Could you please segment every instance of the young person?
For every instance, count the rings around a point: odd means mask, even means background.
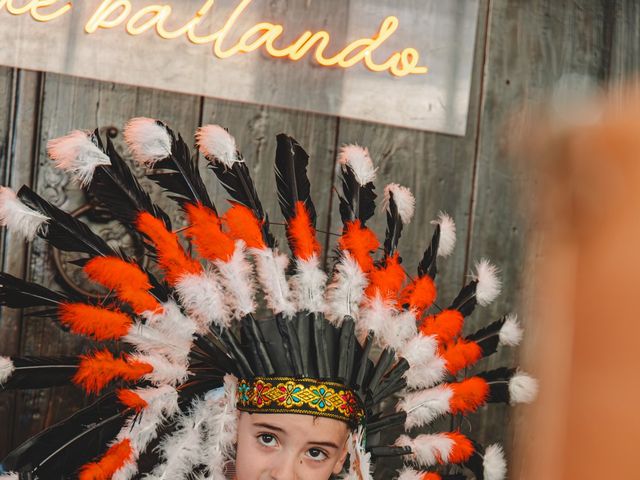
[[[507,315],[468,338],[461,335],[464,318],[496,297],[501,287],[494,267],[483,259],[471,280],[445,310],[435,305],[437,260],[452,253],[456,227],[445,213],[435,221],[434,234],[413,278],[406,274],[397,249],[401,230],[413,217],[415,201],[408,189],[392,183],[383,189],[387,226],[383,248],[366,224],[375,212],[375,170],[366,148],[345,145],[339,156],[343,187],[339,199],[343,228],[337,246],[339,257],[330,270],[324,272],[315,227],[315,210],[306,173],[309,156],[291,136],[278,135],[275,168],[278,196],[293,257],[291,261],[278,249],[245,162],[228,132],[217,126],[205,126],[196,133],[198,146],[233,202],[224,214],[213,204],[184,141],[163,123],[142,117],[129,122],[124,134],[134,157],[183,209],[188,227],[177,230],[168,216],[143,190],[108,138],[105,145],[98,133],[77,131],[49,143],[48,155],[111,211],[115,218],[139,233],[163,277],[159,277],[108,244],[86,226],[24,186],[17,194],[4,187],[0,192],[0,220],[7,228],[30,239],[40,236],[59,249],[77,253],[86,275],[111,293],[100,302],[79,298],[1,274],[1,304],[11,307],[47,307],[47,312],[62,328],[102,341],[117,341],[126,353],[115,354],[104,346],[76,358],[0,358],[0,383],[3,389],[46,387],[71,381],[93,395],[117,380],[120,388],[18,447],[1,462],[6,478],[155,479],[285,479],[324,480],[336,475],[351,479],[371,479],[376,459],[401,455],[410,466],[397,473],[400,480],[458,478],[471,471],[478,479],[501,480],[507,468],[499,445],[481,446],[459,431],[385,438],[400,427],[414,431],[441,416],[470,413],[488,402],[528,402],[535,396],[536,381],[522,372],[504,368],[457,380],[467,367],[495,352],[499,345],[516,345],[523,334],[514,316]],[[266,303],[266,313],[259,313],[258,301]]]

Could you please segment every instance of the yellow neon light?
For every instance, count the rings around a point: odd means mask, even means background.
[[[216,0],[207,0],[191,19],[178,29],[170,30],[165,26],[173,11],[171,5],[148,5],[134,12],[131,0],[104,0],[85,24],[85,33],[92,34],[101,29],[112,29],[124,23],[126,31],[134,37],[153,29],[159,37],[169,40],[184,36],[195,45],[212,44],[213,54],[221,60],[242,53],[248,53],[263,48],[270,56],[297,61],[310,54],[320,66],[349,68],[361,62],[374,73],[387,71],[396,76],[401,77],[412,74],[427,74],[427,67],[418,65],[420,56],[416,49],[409,47],[394,53],[381,64],[373,59],[373,53],[398,30],[399,22],[396,16],[388,16],[382,22],[377,33],[370,38],[360,38],[350,43],[333,56],[326,56],[325,52],[331,43],[331,34],[323,30],[314,32],[305,31],[289,45],[279,47],[275,45],[284,32],[284,25],[265,22],[257,23],[246,30],[235,44],[225,47],[225,40],[237,21],[254,0],[241,0],[218,31],[203,36],[195,31],[204,18],[214,6]],[[57,10],[47,14],[37,10],[57,4],[60,0],[31,0],[21,6],[15,6],[16,0],[0,0],[0,9],[4,8],[13,15],[21,15],[29,12],[34,19],[43,22],[51,21],[68,12],[72,7],[72,2],[67,2]]]

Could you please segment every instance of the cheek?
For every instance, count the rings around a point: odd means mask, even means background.
[[[247,435],[239,435],[237,446],[235,468],[236,466],[236,480],[259,480],[261,473],[268,471],[269,457],[258,445],[255,439]]]

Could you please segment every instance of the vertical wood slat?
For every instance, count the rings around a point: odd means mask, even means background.
[[[7,96],[0,94],[7,101],[2,106],[2,126],[0,126],[2,145],[0,149],[2,157],[2,184],[16,190],[23,184],[31,184],[36,146],[34,140],[38,135],[38,122],[42,73],[19,70],[3,69],[0,92],[4,91]],[[2,270],[18,277],[22,277],[26,274],[27,254],[27,244],[19,237],[3,230],[2,235]],[[0,351],[4,354],[19,354],[21,346],[21,333],[22,311],[3,308],[0,318]],[[16,394],[11,393],[0,395],[0,416],[9,419],[8,424],[14,419]],[[12,428],[2,428],[0,434],[0,452],[7,451],[14,440],[14,433]]]
[[[121,131],[126,121],[133,116],[148,116],[165,120],[177,130],[185,132],[193,132],[199,120],[200,110],[200,98],[154,91],[56,75],[47,75],[44,87],[41,127],[37,145],[40,153],[35,161],[37,168],[35,185],[38,192],[58,206],[70,211],[85,203],[84,197],[63,173],[56,170],[46,155],[46,142],[76,129],[86,129],[95,126],[114,126]],[[67,387],[37,391],[26,391],[18,393],[14,444],[18,444],[47,426],[71,414],[83,402],[82,395],[78,388]],[[47,319],[30,318],[22,325],[23,354],[44,355],[77,354],[88,348],[91,343],[62,332]],[[31,280],[53,288],[63,289],[52,261],[52,251],[42,241],[35,241],[31,252],[29,276]],[[121,133],[114,140],[120,152],[126,153]]]
[[[523,133],[509,119],[516,109],[523,108],[520,114],[530,119],[533,105],[566,78],[584,79],[597,83],[603,79],[602,54],[605,41],[603,27],[604,7],[602,2],[587,1],[565,2],[492,0],[487,66],[479,140],[470,248],[471,259],[486,255],[502,268],[503,295],[482,313],[480,327],[511,311],[523,313],[528,311],[533,280],[523,275],[523,265],[534,265],[537,256],[543,252],[526,251],[526,243],[532,243],[536,231],[527,220],[526,209],[514,203],[515,199],[533,201],[527,188],[528,178],[518,170],[508,151],[509,139]],[[492,406],[470,417],[476,440],[487,444],[497,441],[509,446],[514,440],[505,425],[518,422],[519,416],[510,412],[509,407]],[[506,348],[479,365],[479,369],[491,369],[503,364],[514,364],[518,351]],[[534,320],[522,317],[526,335],[536,335]],[[519,478],[518,472],[510,472],[510,478]],[[514,441],[527,442],[526,437]]]

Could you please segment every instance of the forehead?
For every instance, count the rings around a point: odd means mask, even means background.
[[[241,412],[240,421],[255,429],[268,429],[267,426],[276,429],[289,436],[305,438],[311,438],[316,441],[327,440],[338,442],[342,442],[345,440],[349,430],[347,424],[341,421],[323,417],[318,417],[310,415],[296,414],[265,414]]]

